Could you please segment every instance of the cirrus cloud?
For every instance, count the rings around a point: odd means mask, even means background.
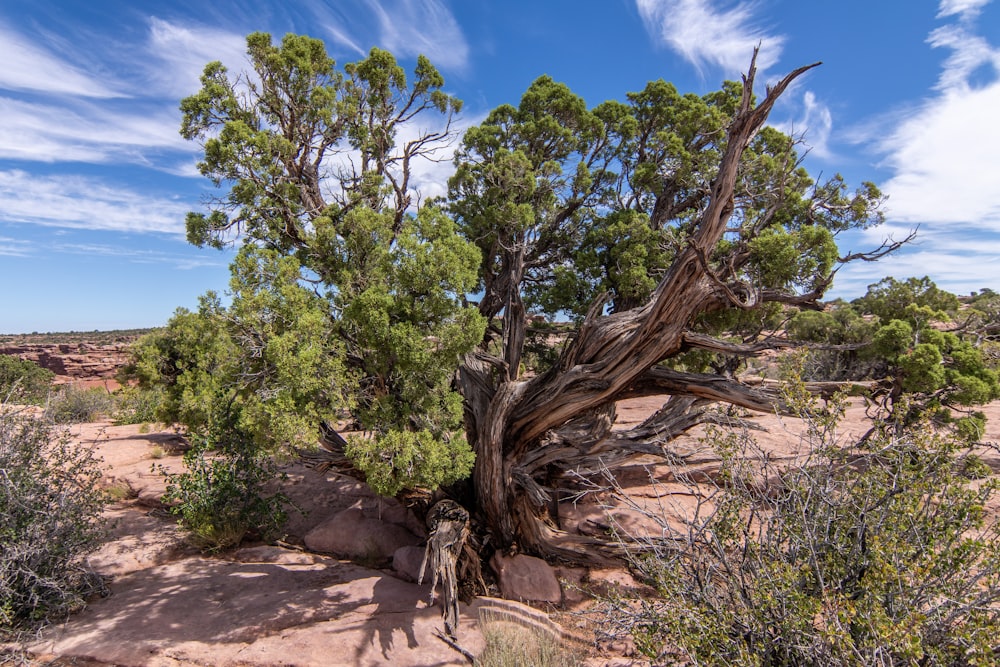
[[[785,37],[772,34],[756,23],[754,14],[755,4],[750,2],[729,3],[728,7],[706,0],[636,0],[636,6],[647,30],[655,41],[672,49],[701,71],[708,66],[718,66],[728,75],[741,73],[748,67],[754,48],[761,46],[756,66],[764,72],[779,60]]]

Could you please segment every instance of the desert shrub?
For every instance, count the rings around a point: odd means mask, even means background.
[[[115,401],[111,394],[101,388],[82,389],[71,385],[67,385],[50,396],[46,406],[45,413],[46,417],[56,424],[68,424],[98,421],[115,411]]]
[[[37,365],[33,362],[8,355],[0,355],[0,401],[16,403],[40,404],[44,402],[50,390],[54,373]]]
[[[120,425],[131,424],[146,424],[157,421],[158,417],[157,411],[163,399],[162,390],[157,388],[143,388],[126,386],[117,391],[114,395],[116,408],[113,416],[116,424]]]
[[[256,533],[264,539],[276,537],[287,517],[285,509],[289,500],[282,494],[268,491],[268,485],[280,476],[271,458],[254,446],[250,437],[231,427],[210,437],[194,437],[194,447],[184,455],[185,472],[169,475],[164,501],[172,505],[171,511],[187,531],[192,544],[207,551],[220,551],[238,545],[248,533]]]
[[[962,464],[965,444],[934,432],[927,424],[901,429],[891,425],[877,430],[863,446],[839,447],[836,425],[841,405],[825,411],[806,401],[806,456],[789,465],[772,460],[746,433],[715,434],[722,463],[718,486],[691,489],[702,501],[675,542],[650,544],[633,558],[635,569],[660,593],[654,601],[609,601],[610,619],[633,634],[640,651],[657,660],[671,658],[699,665],[769,666],[774,665],[996,665],[1000,620],[1000,544],[996,520],[988,517],[985,509],[997,486],[991,481],[970,486]]]
[[[90,449],[78,447],[54,430],[44,421],[19,413],[0,404],[0,637],[38,626],[81,607],[88,596],[104,588],[101,579],[86,567],[84,557],[98,546],[102,533],[100,517],[106,498],[99,488],[101,473]]]

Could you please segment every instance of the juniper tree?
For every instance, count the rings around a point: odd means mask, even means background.
[[[242,286],[253,284],[289,300],[298,288],[322,315],[327,337],[316,342],[340,364],[340,371],[320,378],[330,395],[350,396],[352,418],[370,436],[347,443],[343,460],[389,494],[407,486],[434,486],[467,474],[473,454],[471,493],[465,496],[479,529],[491,533],[494,545],[584,561],[601,560],[616,553],[613,544],[561,531],[549,515],[553,490],[568,473],[583,474],[642,456],[669,452],[671,439],[712,416],[706,407],[715,400],[768,412],[781,405],[778,396],[740,383],[722,359],[751,356],[785,343],[760,336],[766,322],[783,304],[814,309],[841,263],[890,251],[892,242],[872,254],[840,256],[834,238],[841,232],[879,223],[882,195],[871,183],[851,192],[840,177],[816,183],[802,167],[794,139],[765,124],[769,111],[789,84],[813,66],[799,68],[777,82],[757,101],[753,62],[745,79],[706,95],[683,94],[661,80],[626,98],[590,108],[565,86],[543,76],[531,85],[517,106],[503,105],[464,135],[455,157],[456,169],[444,201],[423,199],[413,186],[416,161],[440,157],[455,137],[452,121],[462,105],[444,91],[440,73],[421,56],[410,79],[390,54],[375,48],[364,60],[337,68],[319,41],[290,34],[278,45],[259,32],[247,38],[252,71],[233,75],[220,62],[207,65],[199,92],[183,101],[183,134],[205,149],[199,169],[221,189],[207,212],[189,214],[188,239],[199,245],[242,244],[241,258],[263,255],[284,266],[286,291],[265,288],[273,273],[236,268],[233,310],[261,323],[275,309],[245,301]],[[573,330],[553,363],[525,372],[529,312],[571,315]],[[627,397],[662,395],[664,406],[644,423],[628,431],[610,431],[615,403]],[[308,350],[288,350],[269,365],[250,363],[234,377],[254,395],[265,399],[277,371]],[[255,360],[266,340],[241,341],[242,354]],[[698,353],[714,355],[709,374],[690,361]]]

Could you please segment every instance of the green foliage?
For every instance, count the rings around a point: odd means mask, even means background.
[[[544,75],[531,84],[518,105],[501,105],[465,134],[449,186],[448,211],[456,218],[464,235],[481,249],[480,310],[507,337],[506,313],[523,302],[525,311],[542,312],[553,318],[570,315],[578,322],[596,305],[618,313],[644,304],[689,241],[705,208],[725,145],[726,128],[739,105],[742,87],[732,82],[708,95],[680,94],[672,84],[655,80],[623,102],[609,101],[592,108],[565,86]],[[815,183],[800,166],[791,137],[764,127],[744,153],[727,233],[705,260],[716,279],[754,302],[753,308],[736,309],[720,288],[689,328],[737,342],[751,341],[780,320],[781,307],[762,294],[823,294],[839,259],[834,237],[844,230],[878,224],[882,194],[870,183],[850,194],[840,176]],[[686,350],[664,362],[678,369],[735,373],[741,359]]]
[[[937,422],[951,424],[959,438],[966,439],[982,428],[966,418],[953,419],[949,410],[984,404],[1000,397],[1000,378],[990,358],[984,353],[983,336],[972,325],[979,321],[981,313],[959,313],[959,302],[956,296],[940,289],[927,278],[899,281],[890,277],[870,286],[866,295],[849,305],[842,303],[826,312],[799,312],[788,323],[789,335],[799,340],[832,345],[850,345],[856,349],[834,351],[819,349],[810,351],[812,367],[807,370],[807,379],[883,379],[891,410],[906,393],[904,421],[912,422],[931,413]],[[955,327],[950,322],[957,317],[965,318],[966,327]],[[952,325],[953,331],[943,329]]]
[[[348,393],[356,386],[354,377],[344,364],[345,348],[338,343],[323,299],[300,284],[301,268],[295,257],[281,257],[277,252],[245,246],[232,265],[232,306],[220,316],[230,337],[235,363],[223,394],[228,410],[238,412],[240,428],[254,437],[258,444],[271,448],[314,442],[320,421],[334,421],[339,408],[349,405]]]
[[[635,558],[634,565],[659,594],[640,606],[614,609],[613,617],[630,629],[643,653],[660,661],[667,656],[701,665],[861,665],[884,664],[980,665],[995,663],[994,647],[1000,626],[1000,533],[986,509],[997,488],[993,482],[969,486],[963,462],[968,462],[961,442],[937,435],[926,423],[910,429],[882,428],[861,447],[842,449],[835,428],[841,406],[819,411],[809,398],[792,398],[807,411],[806,458],[791,465],[777,464],[745,434],[719,435],[722,485],[702,500],[680,549],[659,547]]]
[[[754,271],[758,282],[778,288],[796,287],[811,290],[818,286],[817,277],[827,277],[835,265],[839,254],[832,231],[819,226],[809,225],[790,230],[770,228],[749,241],[750,250],[754,257]]]
[[[185,472],[167,475],[168,484],[163,499],[188,533],[189,538],[194,545],[207,551],[221,551],[238,545],[250,531],[266,540],[276,538],[287,517],[285,510],[287,499],[283,494],[267,491],[267,487],[279,476],[272,459],[255,447],[249,437],[234,429],[225,429],[207,438],[196,438],[195,446],[184,455]]]
[[[106,390],[96,387],[84,389],[71,385],[65,385],[49,396],[45,409],[45,417],[57,424],[68,424],[90,422],[101,420],[112,414],[116,409],[114,397]]]
[[[201,340],[172,354],[178,344],[156,344],[137,369],[154,383],[157,374],[144,370],[166,363],[167,402],[180,422],[206,430],[209,417],[224,408],[238,415],[238,425],[260,445],[283,447],[315,441],[320,422],[334,423],[344,408],[374,437],[351,450],[358,466],[372,471],[374,484],[384,492],[412,485],[434,485],[469,473],[469,450],[462,437],[461,399],[450,384],[462,357],[483,340],[486,322],[464,299],[475,287],[480,251],[460,236],[454,222],[431,203],[414,203],[409,185],[411,160],[433,151],[448,134],[417,129],[418,138],[397,146],[397,138],[437,115],[446,125],[462,104],[443,92],[444,80],[426,58],[419,57],[411,81],[389,52],[373,48],[366,58],[338,69],[319,40],[289,34],[276,46],[268,34],[254,33],[246,41],[254,75],[233,78],[219,62],[205,68],[200,91],[182,101],[182,134],[203,144],[201,172],[226,191],[211,211],[188,215],[188,237],[193,243],[220,246],[242,239],[242,247],[232,265],[232,306],[201,309],[196,329],[213,332],[214,341]],[[347,150],[355,151],[349,170],[329,163]],[[370,443],[384,443],[386,452],[371,451]],[[182,329],[181,320],[167,330]]]
[[[938,288],[927,276],[920,278],[911,277],[902,282],[890,276],[869,286],[866,294],[852,303],[860,312],[875,315],[884,324],[892,320],[907,320],[909,315],[924,307],[933,313],[938,313],[937,319],[945,319],[959,309],[959,302],[956,296]],[[917,325],[911,321],[911,325]]]
[[[814,347],[805,350],[806,360],[802,370],[803,379],[827,381],[834,380],[858,380],[872,377],[873,365],[866,352],[872,345],[876,325],[862,317],[849,305],[841,302],[827,305],[824,311],[803,310],[796,313],[790,318],[786,326],[790,338],[796,341],[841,346],[837,349]]]
[[[18,412],[0,402],[0,637],[22,630],[29,630],[81,608],[88,596],[103,589],[101,578],[86,567],[85,556],[99,546],[103,533],[100,516],[107,499],[100,490],[101,470],[90,449],[72,442],[62,434],[53,430],[45,421]]]
[[[0,355],[0,402],[15,402],[35,404],[42,404],[46,399],[50,390],[54,373],[37,365],[33,362],[8,355]]]
[[[902,320],[894,319],[878,329],[873,337],[872,353],[886,359],[895,359],[906,352],[913,343],[913,330],[911,325]]]
[[[145,388],[125,386],[113,394],[116,407],[113,417],[117,425],[136,424],[146,424],[158,421],[160,415],[159,408],[163,401],[163,391],[160,387],[152,388]]]
[[[405,431],[395,430],[373,438],[354,436],[349,439],[346,453],[360,470],[365,473],[367,483],[375,492],[385,496],[394,496],[405,488],[427,488],[432,489],[463,479],[471,473],[475,455],[462,435],[447,440],[437,438],[429,431]]]
[[[204,433],[213,427],[213,416],[222,413],[230,397],[227,393],[232,381],[236,359],[236,348],[226,332],[222,306],[214,294],[210,293],[201,299],[199,311],[193,312],[179,308],[166,327],[145,335],[133,344],[130,361],[122,371],[123,379],[136,379],[141,389],[162,391],[162,400],[156,410],[157,420],[166,423],[182,423],[193,431]]]

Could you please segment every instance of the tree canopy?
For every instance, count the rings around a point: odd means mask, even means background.
[[[204,148],[199,168],[220,190],[205,212],[188,214],[188,237],[198,245],[238,244],[230,307],[202,306],[224,339],[225,372],[213,379],[265,441],[302,439],[312,420],[326,433],[345,410],[364,436],[326,441],[381,493],[452,483],[472,472],[471,488],[460,494],[495,545],[583,560],[604,559],[613,546],[560,530],[552,493],[570,478],[669,450],[670,439],[717,414],[708,407],[718,400],[757,410],[782,409],[780,396],[739,382],[733,362],[789,343],[765,334],[782,308],[816,309],[842,263],[877,257],[899,246],[891,241],[873,252],[840,256],[835,239],[844,231],[878,225],[883,195],[869,182],[852,191],[840,176],[817,182],[802,166],[795,139],[765,124],[772,106],[789,84],[813,66],[796,69],[756,99],[754,62],[742,82],[729,82],[708,95],[682,94],[666,81],[652,81],[641,91],[591,107],[566,86],[544,75],[531,84],[517,105],[501,105],[460,139],[446,198],[429,201],[414,186],[414,165],[421,159],[441,159],[456,137],[451,125],[462,104],[446,93],[440,73],[421,56],[410,78],[390,53],[378,49],[338,69],[318,40],[291,34],[275,45],[268,34],[254,33],[247,41],[252,70],[232,75],[220,62],[206,66],[200,91],[182,101],[182,134]],[[664,396],[663,408],[628,432],[610,430],[617,400],[648,395]],[[572,318],[568,334],[550,356],[525,356],[553,333],[528,326],[533,313]]]

